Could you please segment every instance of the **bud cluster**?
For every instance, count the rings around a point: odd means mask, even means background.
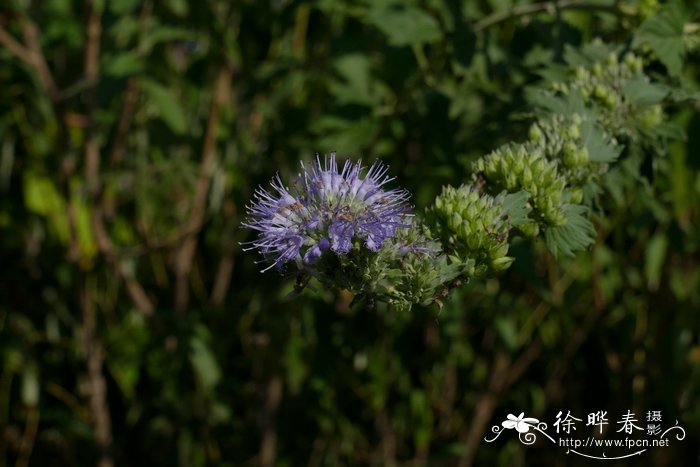
[[[616,53],[610,52],[605,60],[594,62],[591,67],[577,66],[574,71],[573,79],[566,83],[557,82],[552,84],[552,90],[565,93],[576,92],[582,96],[586,104],[597,104],[611,109],[620,105],[622,97],[620,91],[622,82],[643,71],[643,59],[631,53],[626,54],[621,62]]]
[[[557,165],[558,171],[572,189],[568,200],[576,204],[580,203],[581,197],[580,188],[605,170],[606,165],[591,161],[590,153],[585,143],[582,139],[582,118],[577,114],[566,116],[555,114],[551,118],[533,123],[530,128],[528,146],[530,151],[541,151],[549,160],[561,162]]]
[[[581,97],[585,105],[596,110],[598,123],[612,134],[621,137],[637,138],[639,128],[647,131],[656,127],[662,122],[663,114],[660,104],[643,105],[632,101],[627,91],[630,83],[649,85],[650,80],[643,72],[644,60],[634,53],[626,53],[620,61],[616,52],[609,52],[605,59],[596,61],[587,66],[579,65],[574,68],[572,79],[566,83],[556,82],[551,85],[551,90],[567,95],[577,95]]]
[[[481,191],[472,185],[463,185],[458,188],[447,186],[437,198],[428,213],[439,231],[440,238],[446,243],[445,248],[455,262],[464,262],[468,259],[474,259],[476,265],[467,269],[469,275],[482,276],[489,272],[504,270],[509,267],[514,259],[507,256],[508,248],[508,233],[511,227],[508,215],[502,205],[503,196],[494,197]]]
[[[568,181],[559,173],[557,161],[548,159],[541,147],[534,145],[521,144],[501,147],[488,155],[475,161],[471,167],[476,176],[481,176],[489,182],[489,186],[496,192],[503,190],[513,193],[523,190],[529,194],[533,211],[534,219],[547,225],[562,225],[566,222],[563,210],[564,192]]]

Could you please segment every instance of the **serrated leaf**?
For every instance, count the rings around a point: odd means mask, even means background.
[[[683,141],[687,140],[687,135],[683,128],[676,123],[667,121],[659,124],[654,128],[654,133],[657,137],[661,137],[676,141]]]
[[[594,226],[588,218],[588,208],[580,205],[569,205],[564,209],[567,222],[565,225],[547,228],[545,232],[545,240],[548,248],[556,258],[567,256],[574,256],[574,252],[583,250],[594,242],[595,234]]]
[[[657,104],[663,101],[669,94],[670,90],[667,86],[657,83],[652,83],[644,75],[636,75],[625,82],[621,88],[626,99],[636,106],[647,106]]]
[[[329,87],[330,91],[340,104],[352,103],[373,106],[377,105],[380,97],[376,84],[377,80],[372,80],[370,62],[365,55],[357,54],[350,54],[341,57],[335,61],[335,68],[339,75],[343,78],[342,81],[335,81],[330,83]]]
[[[186,117],[181,105],[176,97],[169,89],[154,81],[150,80],[142,80],[141,85],[142,89],[149,99],[154,105],[160,117],[168,126],[172,131],[178,134],[184,133],[186,129]]]
[[[371,10],[368,17],[369,21],[386,35],[390,45],[397,46],[403,46],[415,44],[430,43],[438,41],[443,37],[438,21],[430,15],[419,9],[411,7],[389,7],[383,6]]]
[[[528,221],[528,215],[531,210],[531,208],[527,206],[527,203],[530,198],[530,194],[523,190],[505,195],[501,204],[504,210],[509,216],[511,225],[516,226],[520,225]]]
[[[682,88],[675,88],[671,89],[668,98],[674,102],[683,102],[687,101],[700,102],[700,92],[696,91],[692,91],[686,88],[680,87]]]
[[[687,14],[679,1],[673,1],[661,9],[653,16],[644,21],[634,35],[633,47],[646,43],[653,50],[657,57],[666,67],[671,76],[680,76],[685,52],[683,32]]]
[[[573,93],[566,95],[555,94],[549,91],[539,90],[527,93],[527,100],[534,106],[555,114],[569,115],[573,114],[577,114],[581,116],[587,115],[591,113],[586,107],[582,97],[577,93]]]
[[[622,148],[614,144],[605,131],[597,124],[591,120],[584,120],[581,124],[581,139],[588,152],[590,162],[607,163],[615,161],[619,156]]]
[[[580,66],[587,67],[596,62],[601,62],[606,59],[613,50],[609,45],[601,42],[592,42],[579,47],[575,47],[568,44],[565,46],[564,57],[565,62],[571,66]]]

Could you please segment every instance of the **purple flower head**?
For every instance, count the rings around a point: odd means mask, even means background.
[[[350,252],[357,241],[372,251],[377,251],[389,241],[396,238],[399,229],[411,227],[410,217],[409,194],[406,190],[398,189],[385,190],[384,185],[394,180],[386,175],[387,167],[377,160],[363,176],[364,169],[359,161],[354,163],[347,160],[339,171],[334,152],[322,162],[319,157],[309,170],[302,163],[302,172],[299,176],[298,189],[292,193],[277,175],[271,182],[274,193],[261,188],[257,189],[252,205],[247,206],[248,220],[241,225],[259,232],[259,238],[247,243],[251,245],[248,249],[257,249],[267,257],[272,259],[272,263],[266,270],[274,266],[280,268],[286,263],[292,261],[308,266],[315,264],[327,250],[342,256]]]

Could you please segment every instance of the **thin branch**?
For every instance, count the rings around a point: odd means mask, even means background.
[[[126,148],[127,140],[127,135],[132,121],[138,98],[138,78],[131,76],[128,81],[123,96],[123,104],[122,109],[115,133],[113,146],[109,158],[109,168],[116,168],[121,162]]]
[[[192,233],[185,238],[177,256],[175,267],[176,283],[175,310],[181,313],[186,310],[189,300],[189,287],[188,280],[192,267],[192,263],[197,244],[197,234],[201,228],[205,217],[206,203],[209,190],[215,161],[216,149],[216,139],[220,118],[220,112],[229,94],[231,74],[232,72],[230,66],[224,65],[219,71],[213,87],[211,107],[203,147],[199,174],[189,219],[185,230]]]
[[[82,294],[83,321],[82,344],[85,355],[89,388],[89,404],[92,421],[95,432],[95,439],[102,452],[97,467],[111,467],[114,463],[108,452],[112,442],[111,421],[107,399],[107,386],[102,370],[104,362],[103,349],[99,340],[96,336],[96,316],[94,298],[90,282],[85,276]]]
[[[99,174],[100,166],[99,143],[96,136],[94,115],[97,105],[96,88],[99,77],[99,61],[101,26],[100,12],[94,0],[86,0],[87,13],[86,38],[84,61],[84,77],[91,85],[84,93],[88,123],[86,130],[85,153],[85,180],[88,191],[93,202],[92,221],[95,232],[103,233],[102,218],[102,207],[99,202],[100,186]],[[106,382],[102,372],[103,362],[103,349],[99,340],[96,336],[96,322],[93,291],[86,277],[83,293],[83,343],[86,354],[86,362],[88,374],[90,407],[92,415],[96,441],[102,452],[98,463],[98,467],[113,467],[113,460],[108,451],[112,444],[111,421],[106,392]]]
[[[277,444],[277,432],[276,428],[275,417],[283,395],[283,384],[282,379],[279,374],[274,374],[269,381],[267,387],[265,400],[265,404],[263,408],[263,431],[260,448],[260,467],[272,467],[275,463]]]
[[[224,301],[229,288],[235,262],[233,254],[229,252],[224,255],[220,262],[215,278],[214,284],[211,295],[210,300],[214,307],[220,307]]]
[[[469,467],[473,464],[477,446],[481,441],[496,408],[499,396],[520,378],[541,353],[543,344],[538,340],[533,340],[522,353],[518,359],[513,362],[506,355],[502,354],[496,356],[491,377],[487,388],[480,396],[475,406],[476,411],[470,425],[469,431],[465,438],[466,453],[457,464],[461,467]]]
[[[556,11],[573,10],[606,11],[617,15],[624,12],[614,4],[602,4],[588,1],[572,0],[563,0],[558,2],[542,2],[517,6],[507,11],[496,13],[481,20],[474,24],[473,31],[478,32],[488,28],[494,25],[514,18],[532,15],[545,12],[554,15]]]
[[[39,30],[35,24],[25,16],[21,16],[20,21],[24,41],[24,45],[18,41],[0,25],[0,43],[9,51],[19,59],[34,68],[41,83],[52,101],[56,102],[59,98],[59,92],[40,45],[39,34]]]
[[[123,104],[122,109],[114,137],[114,142],[109,157],[109,163],[110,169],[118,166],[123,157],[127,142],[127,135],[131,124],[138,99],[139,81],[136,76],[131,76],[128,81],[123,96]],[[139,21],[140,39],[137,45],[137,50],[140,54],[144,52],[144,46],[145,42],[143,38],[146,34],[152,12],[152,5],[150,1],[144,2],[139,15]]]
[[[475,406],[475,412],[465,439],[466,453],[459,461],[457,465],[460,467],[470,467],[473,463],[476,452],[476,448],[480,442],[496,407],[498,398],[503,388],[510,365],[508,356],[500,353],[496,355],[490,380],[486,389],[480,396]]]
[[[19,42],[0,25],[0,44],[4,46],[8,51],[24,62],[35,67],[35,63],[33,54]]]
[[[96,87],[99,77],[99,58],[101,27],[99,14],[92,0],[87,0],[88,12],[88,22],[86,28],[86,40],[84,60],[84,77],[91,85],[84,93],[86,104],[86,112],[88,119],[87,134],[85,144],[85,177],[88,190],[94,200],[98,198],[100,186],[99,180],[100,164],[99,143],[96,137],[94,114],[96,107]]]
[[[27,413],[26,417],[25,430],[22,437],[17,460],[14,467],[27,467],[37,437],[40,416],[39,413],[39,409],[35,406],[27,407]]]
[[[91,224],[98,248],[108,262],[112,264],[117,274],[125,281],[126,291],[138,309],[146,315],[152,314],[155,308],[142,286],[136,279],[125,274],[119,263],[119,257],[116,253],[111,239],[105,228],[103,219],[104,213],[104,206],[101,198],[100,167],[100,149],[95,127],[94,115],[97,105],[95,88],[99,79],[99,62],[101,27],[101,20],[96,6],[92,0],[87,0],[88,14],[86,30],[86,42],[84,60],[84,72],[85,78],[91,85],[85,92],[87,122],[85,148],[85,181],[92,201],[91,218]]]

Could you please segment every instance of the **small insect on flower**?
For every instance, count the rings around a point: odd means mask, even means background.
[[[248,219],[241,225],[259,232],[259,238],[243,244],[251,245],[244,250],[258,249],[270,263],[262,272],[274,267],[281,269],[286,263],[295,262],[300,269],[313,273],[313,267],[325,254],[346,255],[355,247],[363,246],[372,251],[377,251],[396,238],[399,229],[412,227],[408,191],[401,189],[384,189],[385,185],[395,179],[387,176],[387,167],[378,161],[371,165],[363,177],[364,168],[360,161],[354,162],[346,161],[340,171],[334,153],[322,161],[318,156],[315,164],[308,168],[302,163],[302,173],[298,175],[297,188],[293,191],[286,187],[278,175],[271,182],[272,192],[260,187],[256,190],[254,202],[247,207]]]

